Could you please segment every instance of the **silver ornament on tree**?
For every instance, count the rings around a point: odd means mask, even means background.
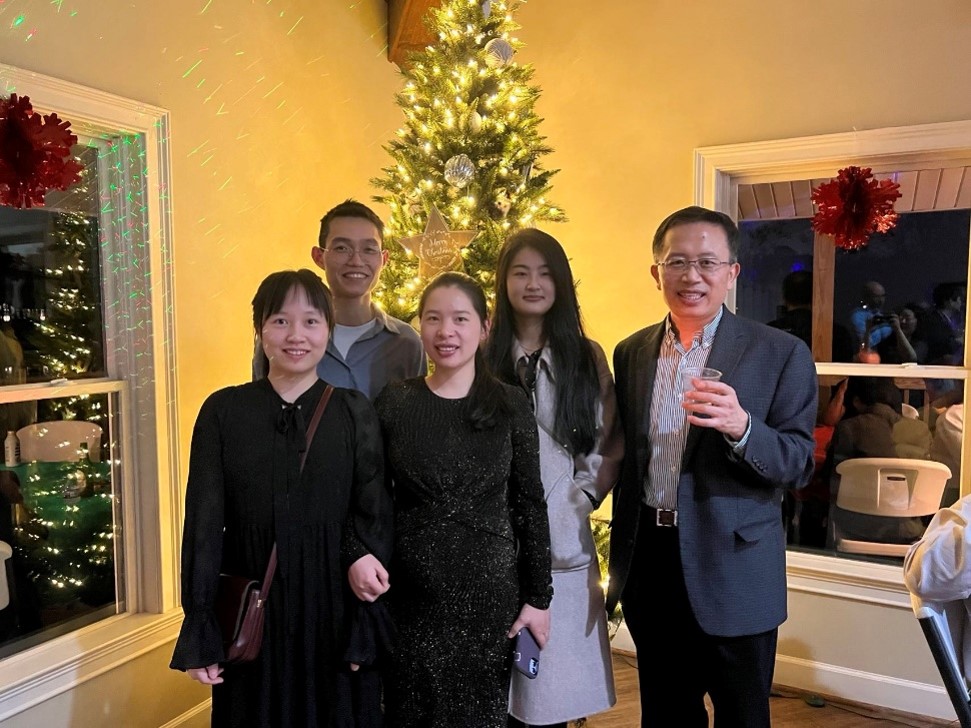
[[[529,181],[531,177],[533,169],[533,160],[529,160],[520,167],[519,171],[523,179],[523,184]]]
[[[512,205],[512,200],[508,194],[505,187],[500,187],[496,189],[493,207],[501,218],[505,218],[507,216]]]
[[[476,111],[474,110],[470,112],[468,121],[469,127],[472,132],[477,133],[481,130],[482,122],[482,116]]]
[[[482,115],[473,109],[459,117],[459,127],[461,131],[470,131],[473,133],[477,133],[481,130],[482,122]]]
[[[444,176],[447,182],[457,188],[464,188],[473,179],[475,168],[471,159],[466,154],[460,154],[452,157],[446,162],[444,169]]]
[[[486,43],[484,48],[485,52],[485,62],[487,66],[494,68],[507,65],[512,59],[514,54],[514,50],[511,44],[507,41],[501,38],[495,38]]]
[[[484,18],[487,19],[489,18],[491,11],[491,0],[484,0],[481,5],[481,8]]]

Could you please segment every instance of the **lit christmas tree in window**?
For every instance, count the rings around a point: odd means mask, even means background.
[[[88,260],[92,249],[97,250],[96,223],[77,212],[52,214],[50,241],[48,248],[53,264],[44,271],[48,284],[47,301],[48,315],[38,327],[40,335],[36,339],[39,359],[53,378],[74,378],[90,369],[93,355],[92,343],[100,338],[97,329],[100,324],[93,281],[88,270]]]
[[[43,372],[43,379],[75,379],[105,374],[103,342],[99,231],[98,218],[91,210],[92,176],[96,170],[96,149],[79,147],[78,156],[84,163],[80,182],[72,186],[66,194],[51,193],[47,239],[44,249],[43,292],[45,315],[38,320],[30,336],[29,364],[34,371]],[[97,399],[80,395],[73,397],[40,401],[40,420],[75,419],[92,421],[106,428],[106,415]]]
[[[463,270],[480,281],[491,295],[498,252],[507,236],[517,229],[548,221],[564,221],[566,216],[549,198],[550,180],[556,171],[542,168],[541,158],[552,151],[538,131],[541,120],[533,108],[541,90],[530,84],[533,68],[516,62],[515,53],[520,44],[513,34],[519,27],[512,19],[519,2],[500,0],[445,0],[440,9],[432,9],[430,20],[438,42],[412,56],[402,74],[406,83],[395,99],[404,112],[404,123],[386,149],[394,160],[372,183],[383,192],[374,198],[391,208],[385,238],[391,256],[374,297],[388,313],[408,321],[416,314],[418,297],[427,279],[444,270]]]

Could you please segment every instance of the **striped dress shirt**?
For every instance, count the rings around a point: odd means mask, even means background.
[[[643,502],[656,509],[677,510],[677,487],[689,426],[686,420],[686,411],[681,407],[682,395],[681,373],[685,367],[705,367],[714,337],[725,309],[720,308],[716,316],[692,342],[690,349],[685,350],[669,314],[666,320],[665,331],[658,358],[651,404],[649,430],[650,454],[649,466],[645,471]]]

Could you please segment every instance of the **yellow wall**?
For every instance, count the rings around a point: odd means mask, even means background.
[[[518,58],[535,64],[544,132],[557,151],[547,165],[562,168],[552,195],[571,217],[570,224],[548,227],[572,253],[590,332],[610,351],[620,337],[663,315],[661,299],[649,278],[649,238],[658,221],[673,209],[692,202],[692,149],[704,145],[971,118],[971,5],[965,0],[884,0],[799,2],[698,0],[531,0],[518,14],[526,47]],[[175,301],[183,474],[191,425],[203,397],[220,386],[247,379],[250,345],[248,305],[257,282],[270,270],[307,264],[321,212],[344,197],[370,198],[369,180],[387,160],[380,147],[396,130],[401,116],[391,99],[399,80],[385,57],[385,0],[85,0],[10,0],[0,6],[0,61],[166,107],[172,111]]]
[[[697,146],[908,124],[971,118],[970,74],[971,6],[965,0],[801,3],[650,0],[530,0],[517,14],[525,47],[518,59],[535,64],[544,132],[556,150],[547,166],[560,167],[553,194],[572,222],[547,227],[565,243],[574,261],[588,326],[608,351],[624,335],[664,314],[660,297],[649,277],[649,239],[658,221],[671,210],[692,202],[692,151]],[[369,180],[388,159],[379,146],[390,139],[402,118],[391,97],[400,81],[384,54],[386,5],[382,0],[136,1],[67,0],[59,7],[44,0],[13,0],[0,7],[1,61],[167,107],[172,113],[177,343],[181,432],[188,433],[203,396],[221,385],[246,379],[250,341],[247,308],[257,282],[271,269],[306,265],[321,212],[346,195],[369,199]]]
[[[191,426],[203,398],[218,387],[248,379],[252,340],[249,305],[258,282],[271,270],[310,265],[309,250],[316,240],[319,218],[330,206],[350,195],[367,201],[371,193],[368,180],[386,160],[380,147],[393,131],[397,113],[391,96],[399,85],[395,68],[386,61],[386,4],[380,0],[325,2],[318,0],[177,0],[156,1],[66,0],[59,8],[46,0],[15,0],[0,6],[0,61],[165,107],[172,113],[171,153],[173,165],[175,299],[180,415],[184,461]]]
[[[649,275],[649,242],[658,223],[667,213],[693,202],[693,149],[701,146],[971,118],[971,95],[967,92],[971,69],[971,5],[963,0],[915,3],[908,0],[799,2],[691,0],[530,0],[516,16],[523,28],[519,35],[528,45],[519,55],[536,66],[535,79],[544,91],[538,103],[544,131],[555,150],[550,166],[560,168],[552,196],[566,210],[571,223],[548,228],[568,246],[581,284],[580,295],[591,334],[608,349],[633,330],[664,315],[660,297]]]
[[[386,61],[386,6],[383,0],[124,0],[10,0],[0,4],[0,61],[170,109],[174,224],[175,312],[182,483],[186,469],[191,428],[203,398],[216,388],[248,379],[252,343],[249,306],[257,284],[271,270],[310,265],[309,250],[315,244],[319,219],[326,209],[349,196],[367,201],[372,192],[367,182],[387,160],[381,146],[395,130],[399,116],[392,97],[399,85],[396,69]],[[92,717],[102,716],[109,725],[159,726],[201,702],[208,691],[166,668],[173,647],[167,645],[10,720],[11,725],[92,725]],[[0,91],[31,95],[28,86]]]

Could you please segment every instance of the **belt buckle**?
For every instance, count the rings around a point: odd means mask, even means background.
[[[677,510],[657,509],[656,512],[656,525],[659,527],[675,527],[678,525],[677,520]]]

